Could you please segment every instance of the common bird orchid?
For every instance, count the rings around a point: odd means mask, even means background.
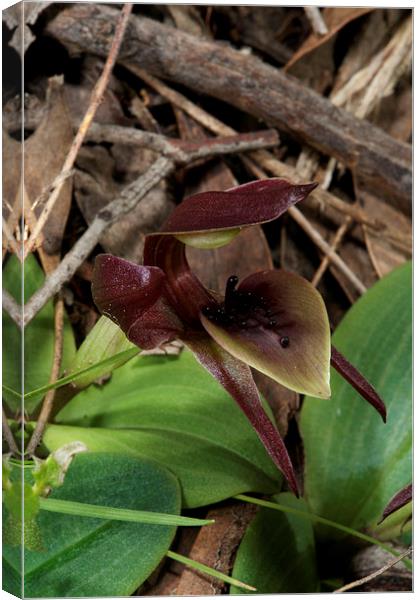
[[[304,199],[316,187],[315,183],[295,185],[283,179],[274,178],[247,183],[225,191],[204,192],[188,197],[176,208],[160,231],[146,237],[143,266],[106,254],[99,255],[95,262],[92,291],[94,300],[100,311],[120,326],[130,341],[146,351],[176,338],[182,340],[200,362],[222,385],[236,401],[256,431],[270,456],[284,475],[291,489],[298,496],[298,488],[292,464],[283,441],[274,425],[263,409],[250,367],[255,368],[290,389],[302,394],[324,398],[330,397],[329,377],[331,364],[377,409],[385,421],[385,406],[375,391],[362,376],[338,351],[331,347],[329,321],[322,297],[310,283],[298,275],[282,270],[267,270],[254,273],[241,281],[233,274],[227,279],[224,297],[205,288],[191,270],[186,259],[185,246],[190,245],[203,249],[218,247],[228,243],[245,227],[268,222],[278,218],[291,206]]]

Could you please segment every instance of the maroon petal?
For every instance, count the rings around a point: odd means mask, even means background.
[[[386,422],[386,408],[384,403],[381,399],[378,394],[365,378],[338,350],[332,346],[331,357],[331,364],[340,375],[368,402],[379,412],[384,422]]]
[[[259,180],[232,188],[226,191],[212,191],[199,193],[185,199],[173,212],[159,233],[180,235],[191,233],[233,229],[266,222],[276,219],[291,206],[304,199],[318,184],[312,183],[304,185],[294,185],[284,179],[272,178],[271,179]]]
[[[291,461],[284,443],[275,427],[268,417],[263,408],[249,367],[225,351],[211,338],[203,336],[197,336],[193,338],[189,337],[183,340],[188,347],[192,350],[198,360],[223,386],[238,404],[252,425],[270,456],[276,465],[284,475],[292,491],[298,496],[298,487]]]
[[[120,258],[105,254],[96,257],[93,275],[92,292],[94,301],[101,312],[117,324],[124,332],[129,340],[144,349],[151,349],[164,342],[174,339],[183,329],[182,324],[165,298],[165,287],[166,277],[162,270],[157,267],[150,267],[140,266]]]
[[[226,351],[290,389],[307,395],[325,398],[330,396],[329,378],[330,372],[330,327],[324,302],[317,290],[307,281],[301,277],[283,270],[270,270],[256,273],[244,279],[236,291],[227,284],[225,303],[221,305],[208,306],[203,311],[201,320],[206,330]],[[235,277],[229,279],[234,287]]]
[[[201,330],[200,317],[200,310],[212,300],[212,296],[193,273],[188,264],[185,253],[185,245],[178,241],[172,236],[147,236],[144,248],[144,264],[158,267],[166,274],[166,296],[176,313],[189,328]]]
[[[412,484],[409,484],[404,488],[397,493],[390,501],[384,510],[380,523],[390,515],[407,504],[412,501]]]

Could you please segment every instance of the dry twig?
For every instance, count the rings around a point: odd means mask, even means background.
[[[312,6],[305,6],[304,10],[309,21],[315,34],[322,36],[328,34],[328,28],[326,24],[318,7]]]
[[[2,225],[3,233],[5,240],[2,245],[7,249],[9,247],[11,251],[17,255],[20,259],[20,248],[12,232],[11,231],[7,222],[3,216]]]
[[[347,216],[345,220],[342,224],[338,229],[332,242],[330,246],[331,246],[332,250],[336,252],[342,241],[346,233],[352,222],[352,218]],[[316,272],[313,277],[312,282],[313,286],[317,287],[320,281],[328,267],[331,261],[330,256],[325,255],[323,258]]]
[[[7,444],[10,450],[16,457],[20,455],[19,449],[13,435],[8,423],[7,417],[5,413],[4,408],[2,408],[2,425],[3,437]]]
[[[246,143],[246,150],[250,151],[254,148],[277,146],[279,142],[278,133],[273,129],[241,134],[233,134],[223,138],[221,140],[213,137],[193,142],[186,141],[169,138],[163,135],[122,126],[112,125],[92,124],[86,139],[100,143],[104,141],[114,143],[145,147],[167,157],[174,157],[177,162],[189,162],[188,154],[194,153],[196,159],[208,156],[208,148],[213,147],[220,148],[220,143],[228,145],[230,154],[230,146],[237,141],[238,147],[242,143]]]
[[[345,585],[338,589],[333,591],[333,593],[342,593],[354,588],[362,585],[372,580],[385,572],[409,555],[412,551],[412,548],[410,548],[404,552],[390,561],[385,565],[379,569],[368,575],[362,578]]]
[[[347,278],[362,295],[367,289],[365,286],[353,272],[311,224],[305,216],[294,206],[287,210],[292,217],[303,229],[307,234],[329,259]]]
[[[87,110],[62,167],[62,173],[67,173],[72,169],[78,153],[85,137],[87,131],[91,124],[102,99],[103,95],[108,84],[111,73],[117,58],[118,54],[133,6],[132,4],[125,4],[121,12],[120,19],[117,25],[114,36],[103,71],[96,84],[93,90]],[[29,239],[25,245],[24,258],[33,250],[38,236],[41,232],[53,208],[62,188],[65,178],[59,180],[48,199],[35,227]]]
[[[59,297],[55,305],[54,320],[55,337],[53,361],[49,381],[49,383],[55,383],[59,375],[61,366],[63,350],[64,309],[64,301]],[[43,433],[52,409],[56,390],[52,389],[46,393],[38,419],[30,440],[27,447],[26,454],[30,456],[34,454],[42,438]]]

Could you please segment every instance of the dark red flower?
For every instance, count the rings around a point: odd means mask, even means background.
[[[385,407],[371,386],[336,350],[331,351],[329,322],[324,302],[316,289],[301,277],[283,270],[272,270],[255,273],[240,282],[234,275],[228,279],[223,297],[205,288],[189,268],[185,254],[185,244],[203,248],[214,248],[228,243],[242,228],[276,219],[291,206],[302,200],[315,188],[316,184],[294,185],[282,179],[275,178],[248,183],[223,192],[204,192],[187,198],[177,207],[160,232],[147,236],[144,251],[144,265],[140,266],[109,255],[100,255],[96,258],[92,288],[94,300],[100,310],[120,326],[130,340],[143,349],[150,349],[176,338],[183,340],[203,366],[223,385],[245,413],[271,457],[285,476],[291,489],[298,495],[298,489],[292,465],[282,439],[262,407],[257,389],[251,374],[250,366],[259,370],[285,386],[300,393],[326,398],[330,396],[329,375],[331,362],[354,387],[385,416]]]

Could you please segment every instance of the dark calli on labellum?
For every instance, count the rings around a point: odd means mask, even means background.
[[[377,409],[385,421],[385,406],[372,387],[362,376],[338,351],[331,347],[329,321],[324,303],[318,291],[307,281],[295,274],[282,270],[268,270],[255,273],[240,281],[233,273],[227,280],[224,297],[205,288],[190,269],[185,256],[185,245],[206,249],[228,244],[243,228],[277,219],[291,206],[302,200],[315,188],[316,184],[294,185],[283,179],[275,178],[251,182],[225,191],[204,192],[185,199],[174,211],[159,233],[146,236],[143,267],[105,253],[96,257],[92,289],[94,301],[102,313],[117,323],[133,343],[146,350],[178,338],[187,345],[199,361],[224,387],[239,405],[256,431],[270,456],[284,475],[292,491],[298,496],[298,488],[293,468],[284,443],[275,427],[263,409],[250,367],[257,369],[288,388],[300,393],[323,398],[330,397],[329,377],[331,364],[350,382],[361,395]]]

